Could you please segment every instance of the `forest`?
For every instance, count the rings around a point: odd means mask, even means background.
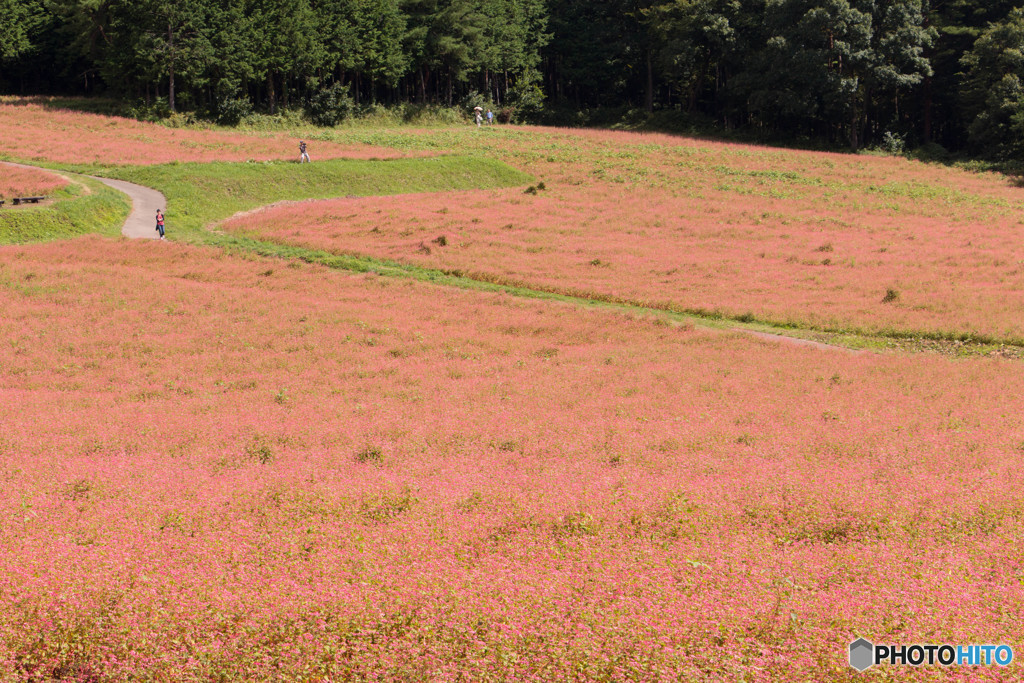
[[[1024,152],[1024,3],[1003,0],[323,0],[0,0],[0,94],[102,95],[232,125],[255,112],[303,109],[319,125],[333,125],[369,106],[415,105],[469,108],[475,104],[493,106],[503,120],[589,124],[628,113],[778,139],[836,146],[928,149],[937,156],[956,152],[1010,162]]]

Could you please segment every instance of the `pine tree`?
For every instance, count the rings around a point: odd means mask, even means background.
[[[965,54],[961,61],[966,75],[963,90],[964,108],[969,124],[970,141],[976,152],[1003,160],[1017,157],[1024,152],[1024,9],[1014,9],[1005,20],[991,25],[976,41],[972,50]]]

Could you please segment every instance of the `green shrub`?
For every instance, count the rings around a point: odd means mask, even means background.
[[[950,154],[946,148],[937,143],[932,142],[924,145],[914,151],[913,156],[922,161],[928,161],[945,162],[949,160]]]
[[[170,116],[170,110],[168,102],[166,98],[159,97],[149,102],[142,100],[136,101],[127,111],[128,116],[141,121],[154,122],[162,120]]]
[[[905,135],[899,135],[895,134],[890,131],[886,131],[882,136],[881,145],[882,149],[888,154],[896,156],[903,155],[905,151]]]
[[[217,100],[216,111],[216,122],[222,125],[236,126],[244,119],[253,113],[253,106],[248,97],[228,96]]]
[[[478,106],[486,110],[488,106],[488,99],[482,94],[475,90],[472,90],[462,98],[459,102],[460,107],[462,110],[472,112],[474,108]]]
[[[542,85],[542,78],[540,72],[530,69],[520,75],[515,85],[509,92],[509,99],[515,110],[515,119],[520,121],[533,119],[542,112],[545,96]]]
[[[335,126],[349,118],[354,113],[355,105],[347,87],[339,83],[335,83],[330,86],[317,92],[310,100],[309,111],[312,122],[320,126],[331,127]]]

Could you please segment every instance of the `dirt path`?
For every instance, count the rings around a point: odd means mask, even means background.
[[[131,199],[132,210],[121,230],[123,235],[131,239],[157,239],[158,235],[155,229],[155,214],[157,210],[166,208],[166,199],[161,193],[153,189],[123,181],[97,177],[87,176],[127,195]],[[19,168],[44,171],[61,177],[69,182],[81,185],[88,195],[90,191],[88,187],[72,178],[58,172],[39,167],[0,160],[0,164]]]
[[[832,344],[783,335],[739,328],[732,328],[731,331],[741,332],[745,334],[769,341],[772,341],[784,344],[830,351],[841,350],[852,354],[859,355],[865,353],[865,351]]]

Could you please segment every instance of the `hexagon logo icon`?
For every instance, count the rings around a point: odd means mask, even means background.
[[[850,666],[860,672],[862,672],[874,665],[874,645],[862,637],[849,644],[849,660]]]

